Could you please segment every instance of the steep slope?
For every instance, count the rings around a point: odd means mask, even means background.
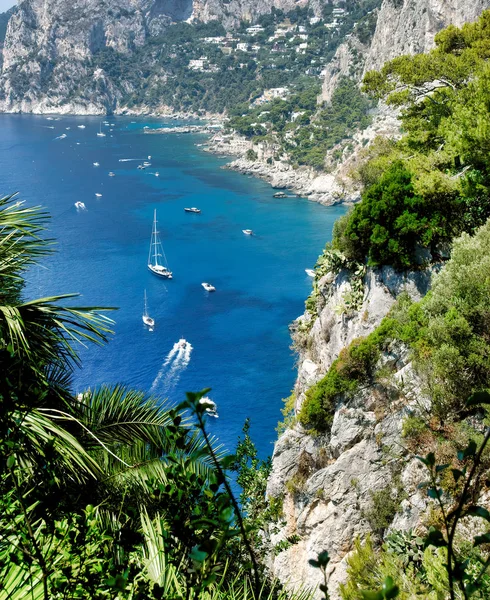
[[[327,549],[331,558],[329,569],[329,592],[333,600],[338,598],[338,583],[345,579],[346,560],[357,536],[364,535],[371,530],[366,514],[373,493],[387,493],[401,481],[406,494],[394,526],[399,529],[414,527],[426,502],[417,487],[421,472],[416,462],[404,454],[401,433],[402,422],[419,392],[417,379],[413,376],[405,347],[395,344],[379,360],[391,373],[384,381],[361,389],[351,398],[339,401],[336,407],[330,433],[312,437],[298,423],[283,433],[276,444],[273,457],[273,468],[268,485],[268,496],[282,499],[284,515],[282,523],[271,535],[272,552],[271,569],[278,578],[293,587],[303,584],[314,585],[321,583],[320,573],[307,563],[322,551]],[[364,297],[357,311],[345,311],[345,296],[353,291],[346,271],[328,273],[318,281],[318,293],[313,316],[310,309],[293,324],[293,337],[298,353],[298,376],[294,390],[295,412],[299,411],[307,390],[323,377],[342,350],[356,338],[366,336],[376,328],[402,291],[417,301],[427,292],[432,271],[398,274],[390,268],[368,271],[364,279]]]
[[[435,35],[451,23],[459,27],[462,23],[475,20],[484,10],[490,7],[490,0],[383,0],[377,19],[375,32],[368,44],[361,44],[355,36],[339,47],[335,56],[327,67],[323,83],[322,98],[329,101],[338,81],[343,76],[355,76],[359,81],[367,71],[380,68],[385,62],[399,55],[425,52],[433,48]]]
[[[133,81],[120,82],[117,73],[128,69],[123,60],[151,40],[163,35],[170,24],[185,21],[192,23],[216,21],[229,30],[243,21],[253,22],[262,14],[269,13],[275,7],[287,12],[299,6],[311,6],[314,12],[320,12],[321,4],[318,0],[297,3],[292,0],[275,0],[274,4],[261,0],[197,0],[76,0],[72,4],[59,0],[22,0],[9,22],[5,42],[4,59],[0,80],[0,111],[100,113],[114,111],[120,104],[121,98],[128,95],[146,75],[147,64],[131,64],[134,74]],[[93,64],[93,56],[103,51],[114,53],[108,58],[116,71],[110,74]],[[166,74],[163,69],[156,78],[165,82]],[[150,52],[149,61],[153,60],[155,55]]]

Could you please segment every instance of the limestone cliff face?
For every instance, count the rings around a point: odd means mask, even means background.
[[[483,10],[490,8],[490,0],[384,0],[377,16],[376,28],[371,42],[363,47],[355,37],[351,38],[339,47],[333,59],[327,66],[323,83],[322,96],[324,100],[329,100],[340,76],[353,76],[361,80],[362,76],[369,70],[381,68],[384,63],[399,55],[421,53],[433,49],[435,35],[441,30],[451,24],[458,26],[476,20]]]
[[[401,436],[402,421],[416,402],[420,402],[420,384],[411,368],[408,352],[402,345],[395,344],[381,357],[381,364],[390,374],[383,380],[359,390],[353,398],[340,400],[336,408],[331,433],[313,438],[299,424],[289,428],[277,441],[273,456],[273,467],[268,486],[268,496],[283,498],[284,520],[270,535],[272,547],[270,566],[274,574],[291,587],[320,584],[320,573],[308,565],[308,560],[314,558],[321,550],[328,550],[331,557],[329,568],[329,592],[333,600],[339,598],[337,585],[345,579],[347,559],[357,536],[364,536],[371,529],[366,514],[373,491],[391,490],[395,475],[407,494],[391,526],[397,529],[406,529],[416,526],[425,507],[425,500],[417,488],[423,474],[416,460],[404,454]],[[350,290],[349,275],[343,270],[336,277],[330,272],[319,281],[319,297],[316,317],[306,313],[294,323],[293,334],[299,353],[299,370],[295,390],[297,411],[302,404],[306,390],[323,377],[342,349],[357,337],[366,336],[373,331],[388,312],[401,292],[405,292],[415,299],[420,299],[428,290],[431,271],[397,275],[390,267],[366,272],[363,306],[352,314],[338,314],[345,294]],[[304,334],[306,322],[312,327]]]
[[[127,55],[146,42],[149,37],[162,34],[171,23],[181,21],[204,21],[219,20],[228,30],[243,20],[254,21],[259,15],[270,12],[273,6],[288,12],[298,6],[310,5],[317,14],[321,8],[321,0],[274,0],[270,3],[266,0],[72,0],[21,0],[8,25],[3,54],[3,63],[0,67],[0,111],[14,112],[63,113],[95,114],[116,111],[120,105],[121,97],[134,90],[122,88],[102,71],[90,67],[90,58],[98,51],[108,48]]]

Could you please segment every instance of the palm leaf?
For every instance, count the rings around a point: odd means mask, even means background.
[[[20,466],[29,471],[32,467],[45,453],[45,448],[49,445],[56,453],[59,459],[60,465],[67,473],[70,478],[79,483],[85,482],[89,478],[95,478],[101,476],[101,471],[99,465],[87,452],[76,438],[62,427],[55,423],[47,410],[39,409],[35,409],[26,413],[15,413],[13,418],[19,422],[19,430],[25,440],[25,449],[17,454]]]

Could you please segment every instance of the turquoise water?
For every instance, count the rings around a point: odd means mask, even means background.
[[[252,433],[262,457],[271,453],[283,398],[288,396],[296,378],[288,324],[301,313],[312,283],[303,270],[313,266],[326,241],[330,239],[333,222],[345,209],[338,207],[327,208],[300,198],[273,199],[273,190],[262,181],[219,168],[227,161],[203,152],[195,145],[204,141],[203,136],[145,135],[142,127],[161,125],[157,120],[112,117],[113,131],[105,127],[106,137],[96,137],[101,119],[85,117],[63,117],[57,120],[25,115],[0,115],[0,194],[16,191],[30,204],[42,204],[52,214],[48,234],[58,240],[57,253],[30,272],[27,291],[30,297],[80,291],[79,304],[120,307],[113,315],[115,332],[107,346],[81,348],[83,367],[74,376],[75,392],[96,384],[123,382],[178,402],[186,391],[212,387],[210,395],[218,405],[219,419],[211,419],[210,428],[231,450],[247,416],[252,418]],[[171,281],[159,279],[147,270],[147,259],[154,208],[158,211],[159,228],[169,265],[175,276]],[[156,327],[151,333],[141,322],[144,289]],[[167,356],[180,337],[185,337],[193,346],[191,354]],[[218,290],[210,295],[201,286],[201,281],[211,282]],[[185,206],[198,206],[203,212],[199,215],[184,213]],[[150,154],[152,166],[143,171],[136,168]],[[76,211],[75,201],[84,202],[86,211]],[[257,234],[250,238],[241,231],[250,228]]]

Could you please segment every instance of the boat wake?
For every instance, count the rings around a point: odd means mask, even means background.
[[[123,159],[119,159],[119,162],[139,161],[143,161],[146,159],[142,158],[121,158]]]
[[[155,393],[157,390],[161,393],[168,394],[177,384],[182,374],[189,364],[193,347],[188,341],[183,345],[179,340],[172,348],[166,357],[150,389],[150,393]]]

